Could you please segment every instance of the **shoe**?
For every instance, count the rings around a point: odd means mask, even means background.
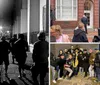
[[[53,83],[57,83],[54,79],[53,82]]]
[[[58,80],[62,80],[64,78],[58,78]]]

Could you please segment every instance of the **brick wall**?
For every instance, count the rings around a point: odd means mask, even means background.
[[[61,26],[63,29],[72,28],[74,29],[77,25],[77,22],[83,17],[84,11],[84,2],[86,1],[82,0],[78,0],[78,17],[77,21],[54,21],[54,25],[57,24],[61,25]],[[94,26],[92,27],[98,28],[99,26],[99,0],[94,0],[93,7],[94,7],[93,12],[93,24]],[[55,0],[51,0],[51,5],[52,7],[51,6],[52,9],[55,8]]]

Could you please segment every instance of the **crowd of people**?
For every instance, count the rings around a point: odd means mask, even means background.
[[[27,51],[29,51],[28,43],[27,42],[25,39],[23,34],[19,34],[18,40],[16,35],[15,35],[9,40],[7,40],[5,36],[2,37],[0,41],[0,83],[4,81],[1,81],[3,76],[1,75],[2,73],[2,67],[4,63],[5,65],[5,76],[8,77],[8,73],[7,70],[8,72],[9,60],[9,55],[11,52],[12,58],[12,64],[16,64],[15,63],[18,62],[19,76],[17,77],[21,78],[25,76],[26,75],[25,70],[25,66],[26,62],[25,64],[27,57]],[[32,66],[30,66],[30,67],[29,71],[30,70],[32,74],[32,78],[34,82],[34,85],[40,85],[44,85],[44,79],[46,75],[46,74],[48,71],[48,59],[49,53],[48,55],[49,51],[48,53],[49,49],[49,45],[47,41],[45,39],[46,37],[44,32],[40,32],[37,37],[38,38],[38,42],[37,40],[34,44],[32,56],[31,56],[33,60]],[[37,78],[40,73],[40,84],[39,83],[37,79]],[[42,67],[43,69],[40,68]],[[16,62],[15,61],[16,59]]]
[[[51,42],[89,42],[89,41],[86,34],[88,34],[87,28],[88,24],[88,20],[86,16],[84,14],[83,16],[79,22],[78,22],[77,26],[74,30],[74,34],[71,40],[71,37],[66,34],[65,35],[62,31],[62,29],[60,25],[53,25],[52,23],[50,31],[51,35]],[[95,36],[97,35],[93,36],[92,42],[99,42],[100,40],[99,36]]]
[[[52,81],[53,83],[57,83],[57,80],[61,80],[65,78],[67,78],[69,81],[73,76],[77,77],[79,73],[81,76],[84,75],[84,78],[87,77],[91,79],[92,78],[96,78],[96,81],[99,82],[100,82],[100,51],[97,49],[85,49],[78,47],[74,48],[74,46],[71,46],[70,49],[66,49],[62,50],[59,51],[58,56],[54,56],[56,55],[51,52],[50,57],[51,72],[52,76]],[[56,75],[57,72],[57,77]]]

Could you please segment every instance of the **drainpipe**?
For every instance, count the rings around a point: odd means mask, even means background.
[[[50,14],[49,11],[50,13],[49,6],[49,0],[46,0],[46,33],[49,33],[49,20],[50,16],[48,15]]]
[[[30,0],[27,0],[27,40],[29,46],[30,38]]]

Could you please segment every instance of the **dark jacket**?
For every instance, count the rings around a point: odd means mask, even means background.
[[[84,25],[88,24],[88,19],[85,17],[84,16],[81,20],[83,24],[86,24]]]
[[[25,61],[27,56],[26,51],[28,51],[28,45],[27,41],[23,40],[24,39],[20,39],[16,41],[14,45],[14,50],[15,56],[17,61],[20,62]]]
[[[0,44],[0,63],[1,65],[3,61],[4,61],[8,63],[9,63],[9,59],[8,54],[10,53],[11,49],[10,44],[5,40],[3,41],[1,41]]]
[[[83,55],[81,53],[78,58],[79,64],[78,65],[79,67],[83,67],[83,62],[82,58],[83,60]]]
[[[57,64],[57,60],[55,56],[52,54],[54,53],[50,53],[50,65],[56,68]]]
[[[88,41],[85,31],[84,31],[79,28],[76,30],[74,30],[74,35],[72,41],[73,42],[88,42]]]
[[[40,63],[47,63],[48,62],[49,52],[49,45],[47,41],[44,40],[40,41],[41,40],[37,41],[34,45],[32,57],[34,62],[39,64]]]
[[[99,67],[100,69],[100,52],[98,53],[96,53],[96,57],[94,62],[95,66],[95,67]]]
[[[89,57],[88,53],[84,53],[83,56],[83,60],[82,58],[83,62],[83,66],[84,68],[88,68],[89,66]]]

